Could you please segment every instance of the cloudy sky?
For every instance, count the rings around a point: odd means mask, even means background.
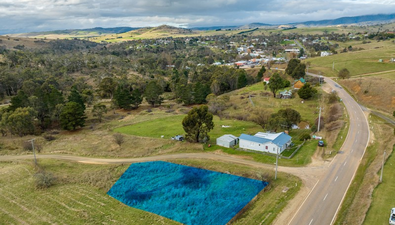
[[[69,29],[127,26],[133,27],[154,26],[165,24],[179,26],[193,27],[200,26],[231,25],[242,25],[254,22],[277,24],[314,20],[333,19],[340,17],[373,14],[386,14],[395,12],[395,0],[259,0],[138,0],[0,0],[0,34]]]

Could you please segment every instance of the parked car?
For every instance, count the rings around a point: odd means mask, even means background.
[[[389,224],[391,225],[395,225],[395,208],[393,208],[392,207],[390,216],[389,220]]]
[[[324,145],[324,141],[320,140],[318,143],[319,148],[320,147],[324,147],[325,143]]]
[[[172,140],[183,141],[184,139],[185,138],[181,135],[177,135],[173,137],[171,137]]]

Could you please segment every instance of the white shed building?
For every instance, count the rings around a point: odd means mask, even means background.
[[[253,150],[262,152],[266,152],[274,154],[281,153],[291,144],[291,139],[292,137],[285,133],[284,132],[280,133],[266,133],[258,132],[257,134],[253,136],[245,134],[242,134],[239,138],[239,147],[245,149]]]
[[[216,143],[217,145],[229,148],[236,145],[238,142],[239,138],[233,135],[229,134],[226,134],[216,139]]]

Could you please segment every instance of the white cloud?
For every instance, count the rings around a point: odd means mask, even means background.
[[[240,25],[253,22],[272,23],[277,24],[313,20],[332,19],[345,16],[352,16],[383,13],[395,13],[395,0],[267,0],[263,1],[249,0],[128,0],[108,0],[0,0],[0,33],[27,32],[33,31],[66,29],[77,28],[129,26],[133,27],[150,26],[165,24],[195,26],[230,25]]]

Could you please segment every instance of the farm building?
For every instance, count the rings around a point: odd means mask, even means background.
[[[259,132],[253,136],[245,134],[242,134],[239,138],[239,147],[244,149],[253,150],[257,151],[270,153],[275,154],[283,152],[291,143],[291,136],[283,132],[279,133],[267,133]]]
[[[216,143],[217,145],[229,148],[236,145],[238,142],[239,138],[233,135],[229,134],[226,134],[216,139]]]
[[[294,88],[295,89],[299,89],[303,87],[304,85],[305,84],[301,81],[299,80],[295,82],[293,86]]]

